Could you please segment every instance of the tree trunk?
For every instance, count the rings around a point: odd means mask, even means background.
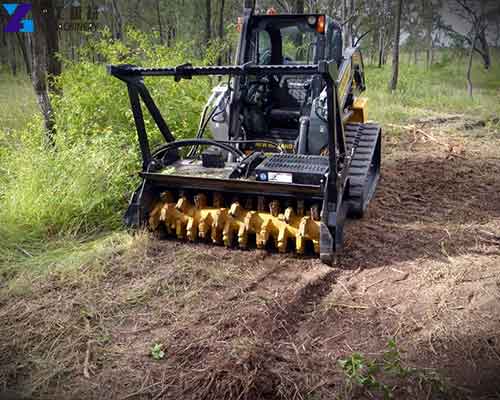
[[[211,0],[205,0],[206,11],[205,26],[205,42],[208,46],[209,41],[210,41],[212,36],[211,27]]]
[[[402,8],[402,4],[403,0],[396,0],[395,20],[394,33],[394,38],[392,60],[392,75],[391,80],[389,85],[389,89],[393,92],[395,91],[397,87],[399,68],[399,52],[400,30],[400,25]]]
[[[379,42],[378,61],[378,68],[381,68],[384,62],[384,50],[385,46],[384,41],[384,32],[383,28],[380,28],[379,31]]]
[[[54,0],[41,0],[41,3],[44,4],[47,11],[45,14],[45,19],[47,23],[45,36],[47,45],[47,68],[49,92],[57,92],[57,88],[55,87],[53,77],[57,77],[61,74],[62,66],[58,57],[59,45],[57,27],[57,20],[55,14]]]
[[[22,54],[23,60],[25,64],[26,71],[28,75],[31,75],[31,62],[25,38],[26,36],[27,35],[23,35],[18,32],[17,31],[16,36]]]
[[[348,24],[348,30],[349,46],[353,47],[354,41],[353,22],[353,17],[355,10],[355,5],[354,0],[350,0],[350,8],[349,6],[350,12],[350,20]]]
[[[14,76],[18,75],[17,74],[17,58],[15,41],[14,36],[10,34],[7,40],[7,50],[8,54],[7,56],[9,63],[10,68],[13,75]]]
[[[113,34],[114,39],[119,40],[123,39],[123,21],[121,12],[118,5],[117,0],[112,0],[112,13],[114,21],[114,24],[115,28]]]
[[[224,16],[225,0],[220,0],[219,9],[219,13],[218,36],[221,40],[224,36]]]
[[[160,0],[156,0],[156,8],[158,25],[160,41],[161,44],[165,43],[164,42],[164,37],[162,24],[160,8]]]
[[[474,48],[478,38],[479,34],[477,31],[474,36],[473,43],[472,43],[469,55],[468,65],[466,77],[467,81],[467,90],[469,97],[473,97],[473,87],[471,77],[472,64],[474,51]]]
[[[220,2],[219,6],[218,37],[221,42],[222,42],[224,35],[224,14],[225,0],[219,0]],[[222,64],[222,54],[220,54],[217,59],[217,64],[220,65]]]
[[[55,8],[52,0],[39,0],[33,2],[33,7],[32,11],[36,32],[31,34],[32,44],[32,81],[39,106],[41,110],[44,121],[47,143],[53,146],[55,145],[55,124],[53,111],[49,96],[49,91],[55,90],[51,76],[58,76],[61,71],[61,64],[56,58],[56,53],[58,50],[58,45],[57,26],[54,12]]]
[[[348,11],[347,0],[342,0],[342,19],[344,24],[342,28],[343,45],[345,49],[347,42],[348,44],[348,32],[347,25],[344,23],[347,21],[348,17]]]
[[[425,37],[426,49],[426,68],[429,69],[432,63],[432,53],[433,41],[432,37],[433,27],[433,7],[432,0],[424,1],[426,25],[426,33]]]
[[[479,42],[481,50],[481,55],[483,59],[484,67],[487,71],[490,68],[491,64],[491,59],[489,46],[487,40],[486,29],[482,29],[477,38]]]

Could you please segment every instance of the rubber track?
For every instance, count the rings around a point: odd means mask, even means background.
[[[378,174],[372,182],[368,182],[368,177],[370,166],[374,159],[377,141],[380,135],[380,127],[375,124],[347,124],[344,129],[347,147],[349,154],[354,147],[354,152],[349,172],[350,186],[350,194],[349,199],[351,215],[361,217],[368,203],[373,195],[378,179]],[[371,188],[367,187],[369,185],[373,186]]]

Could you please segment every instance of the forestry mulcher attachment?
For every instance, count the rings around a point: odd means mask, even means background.
[[[126,83],[137,130],[142,159],[142,183],[132,197],[125,218],[126,224],[133,227],[147,227],[160,233],[191,241],[201,240],[230,246],[266,248],[270,246],[285,251],[317,253],[324,262],[330,263],[342,244],[344,222],[347,216],[362,217],[375,190],[379,177],[381,153],[381,131],[379,126],[366,122],[366,100],[357,96],[366,88],[362,59],[358,46],[343,48],[341,27],[329,17],[321,14],[297,15],[258,15],[246,8],[243,17],[239,19],[240,36],[235,65],[198,67],[187,64],[166,68],[144,68],[128,65],[111,65],[108,72]],[[205,75],[229,76],[228,83],[216,86],[202,114],[198,132],[193,139],[176,140],[147,90],[142,77],[171,76],[177,81]],[[151,152],[142,112],[141,98],[166,142]]]

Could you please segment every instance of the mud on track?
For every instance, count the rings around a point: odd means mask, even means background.
[[[395,398],[496,398],[500,390],[500,168],[499,138],[436,136],[431,140],[407,133],[397,140],[385,140],[382,180],[367,217],[346,227],[346,248],[335,269],[329,268],[314,259],[167,241],[156,242],[145,236],[138,237],[129,249],[108,260],[100,273],[72,280],[55,276],[33,282],[32,294],[0,298],[0,392],[18,399],[22,393],[32,398],[203,399],[301,399],[370,398],[368,392],[348,391],[337,360],[358,351],[370,358],[379,358],[390,338],[396,338],[405,365],[435,369],[447,387],[444,393],[429,383],[401,378],[391,380]],[[161,343],[166,355],[160,362],[152,359],[149,352],[153,343]]]

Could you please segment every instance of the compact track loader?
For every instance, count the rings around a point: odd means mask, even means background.
[[[381,154],[381,128],[366,121],[366,100],[357,96],[366,88],[362,57],[358,46],[343,48],[341,27],[329,17],[321,14],[295,15],[259,15],[247,7],[239,21],[240,36],[235,65],[198,67],[188,64],[164,68],[144,68],[128,65],[108,65],[108,72],[126,83],[136,126],[142,158],[141,184],[132,197],[124,220],[131,227],[147,227],[160,233],[191,241],[202,240],[230,246],[266,248],[273,247],[281,252],[316,253],[325,263],[331,263],[342,244],[344,223],[347,217],[362,217],[374,193],[379,177]],[[221,84],[214,89],[202,114],[199,129],[194,139],[176,140],[145,86],[143,78],[150,76],[171,76],[177,81],[204,75],[228,76],[228,84]],[[144,121],[141,100],[153,118],[166,143],[151,151]]]

